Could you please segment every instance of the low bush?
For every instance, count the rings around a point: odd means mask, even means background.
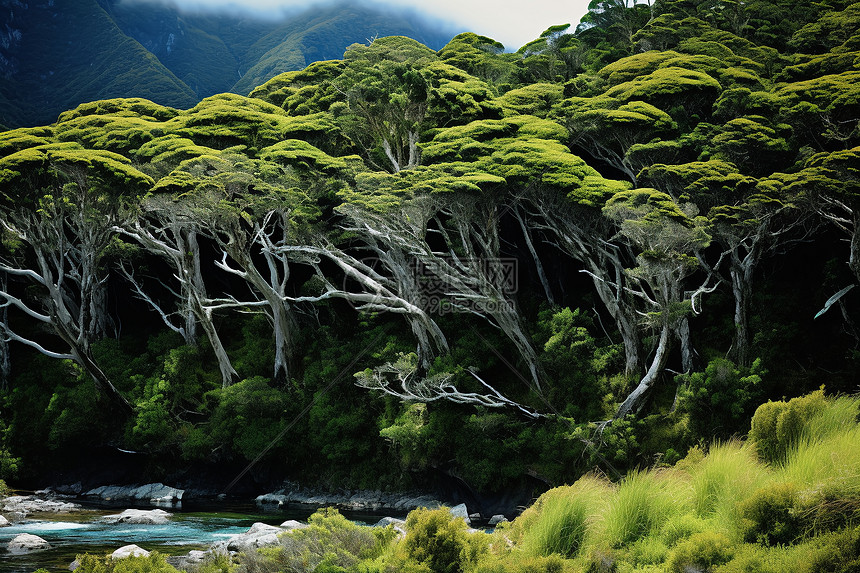
[[[809,573],[855,573],[860,570],[860,528],[850,528],[837,533],[833,533],[822,537],[817,542],[818,547],[811,554],[809,561]]]
[[[822,389],[805,396],[794,398],[788,401],[768,402],[758,408],[752,418],[749,439],[754,444],[761,459],[767,463],[780,464],[785,461],[790,451],[800,443],[805,428],[812,418],[824,411],[828,406]]]
[[[318,572],[319,573],[355,570],[360,562],[377,558],[393,540],[396,534],[391,529],[375,528],[358,525],[348,520],[334,508],[325,508],[317,511],[308,518],[308,527],[291,531],[281,536],[279,546],[246,558],[243,567],[249,571],[276,571],[286,573]]]
[[[803,532],[802,521],[799,516],[798,507],[799,496],[795,485],[790,483],[782,483],[763,488],[741,503],[739,508],[742,518],[742,533],[745,541],[767,545],[790,544],[800,538]]]
[[[683,573],[693,570],[698,571],[702,570],[709,571],[715,566],[722,565],[730,561],[734,554],[734,548],[730,539],[723,534],[711,531],[698,533],[683,541],[672,551],[667,562],[668,571],[675,573]]]
[[[74,570],[79,573],[180,573],[177,569],[167,563],[164,556],[154,550],[148,556],[130,557],[114,561],[110,556],[100,557],[89,554],[78,555],[79,567]]]
[[[519,554],[513,554],[503,557],[485,560],[476,567],[473,573],[574,573],[578,571],[572,561],[566,560],[557,555],[544,556],[526,556]]]
[[[475,538],[478,534],[468,535],[465,521],[461,518],[454,518],[445,507],[437,509],[419,509],[410,513],[406,521],[407,533],[402,543],[405,554],[410,562],[426,567],[431,573],[461,573],[468,570],[477,560],[478,555],[486,551],[486,545],[482,547],[480,540]]]

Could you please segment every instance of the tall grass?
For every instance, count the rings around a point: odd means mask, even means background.
[[[770,469],[760,462],[753,449],[737,440],[712,445],[706,457],[688,469],[691,476],[692,504],[696,515],[702,518],[711,520],[726,532],[736,528],[740,518],[737,509],[739,503],[771,480]]]
[[[790,451],[786,463],[778,472],[784,481],[796,483],[797,487],[835,490],[843,494],[860,495],[860,428],[856,424],[853,428],[837,431],[824,438],[811,443],[802,444]]]
[[[679,513],[689,512],[691,508],[690,489],[688,479],[679,472],[663,470],[659,471],[633,471],[620,484],[606,507],[600,529],[595,538],[597,542],[606,546],[616,548],[630,544],[646,536],[657,533],[670,516]]]
[[[543,494],[534,505],[517,520],[523,529],[520,545],[524,552],[531,555],[546,556],[556,554],[569,558],[577,556],[583,546],[588,529],[593,521],[594,516],[600,513],[611,493],[611,486],[603,479],[587,476],[577,481],[573,486],[558,487]]]
[[[858,416],[858,399],[853,397],[842,396],[827,401],[827,405],[824,409],[813,416],[805,423],[802,434],[801,443],[813,443],[837,432],[851,429],[857,426]]]
[[[828,489],[842,494],[855,496],[860,495],[860,427],[857,423],[858,413],[858,399],[851,397],[841,397],[828,401],[827,407],[809,419],[804,425],[801,441],[787,452],[785,464],[778,470],[781,481],[792,482],[800,488]]]
[[[858,422],[858,398],[825,398],[822,391],[789,402],[769,403],[760,411],[758,430],[747,443],[737,440],[713,444],[706,455],[697,450],[674,468],[632,472],[616,486],[596,477],[585,477],[573,485],[548,491],[510,527],[511,550],[524,559],[540,560],[554,554],[571,560],[564,564],[588,571],[612,566],[618,572],[709,570],[715,573],[780,573],[784,571],[818,573],[827,570],[831,561],[845,558],[860,566],[860,493],[860,426]],[[544,571],[534,563],[522,570]],[[848,541],[857,544],[839,550]],[[792,518],[783,524],[784,514]]]

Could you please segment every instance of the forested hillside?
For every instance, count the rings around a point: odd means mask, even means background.
[[[245,95],[253,88],[281,72],[303,69],[313,61],[341,58],[347,45],[378,36],[403,35],[440,49],[453,35],[431,22],[394,8],[384,9],[359,3],[332,3],[268,19],[225,12],[184,12],[168,3],[113,0],[5,0],[0,5],[0,124],[10,127],[31,126],[54,122],[60,113],[88,101],[117,97],[142,97],[163,105],[186,108],[213,94],[231,91]]]
[[[632,6],[596,1],[579,27],[555,26],[514,54],[486,37],[462,33],[439,51],[397,35],[351,45],[342,57],[276,76],[245,96],[219,93],[185,110],[138,98],[95,101],[64,112],[54,124],[0,133],[0,209],[2,213],[2,417],[0,477],[32,484],[101,447],[136,451],[146,459],[141,479],[182,481],[211,472],[228,478],[261,455],[243,485],[250,491],[287,478],[325,487],[428,488],[446,484],[477,496],[519,491],[525,498],[594,470],[616,480],[633,468],[675,463],[693,446],[745,433],[759,404],[825,387],[826,393],[856,392],[860,263],[858,204],[860,4],[674,0]]]

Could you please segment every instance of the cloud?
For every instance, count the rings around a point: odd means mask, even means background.
[[[515,49],[536,38],[550,26],[568,23],[574,26],[587,11],[588,0],[362,0],[366,3],[397,8],[408,8],[437,20],[455,31],[469,31],[490,37],[501,42],[509,49]],[[262,16],[278,17],[322,3],[302,0],[162,0],[164,4],[173,4],[186,11],[210,10],[251,13]],[[123,0],[127,2],[145,2],[154,0]]]

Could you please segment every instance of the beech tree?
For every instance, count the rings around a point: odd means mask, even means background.
[[[5,339],[25,344],[48,356],[74,360],[93,378],[99,390],[123,411],[129,414],[131,407],[92,357],[91,343],[106,332],[109,320],[106,312],[105,272],[102,261],[113,235],[113,227],[124,219],[124,200],[132,200],[152,183],[151,179],[136,169],[124,157],[108,152],[87,150],[76,144],[40,145],[22,150],[0,159],[0,187],[2,191],[2,223],[5,235],[6,256],[0,265],[0,271],[33,286],[39,294],[33,301],[26,300],[9,288],[0,291],[4,306],[17,311],[45,326],[64,343],[66,349],[52,350],[30,336],[14,331],[7,320],[2,326]]]
[[[781,176],[775,175],[759,180],[741,173],[735,165],[721,160],[714,159],[706,162],[695,162],[678,165],[654,165],[643,170],[643,180],[666,191],[676,198],[682,197],[693,202],[710,221],[713,241],[722,248],[710,262],[700,258],[706,270],[729,285],[735,302],[733,342],[729,354],[740,365],[749,366],[753,358],[750,353],[752,338],[749,325],[750,304],[756,271],[763,260],[790,247],[793,243],[806,237],[814,226],[809,217],[811,213],[801,191],[786,185]]]
[[[673,332],[680,340],[684,369],[691,369],[692,350],[689,339],[688,313],[696,311],[697,299],[710,288],[707,280],[693,291],[685,290],[684,280],[699,266],[695,254],[711,241],[706,229],[707,221],[691,212],[686,212],[665,193],[645,188],[619,192],[606,203],[603,213],[620,224],[620,232],[639,252],[636,259],[637,266],[627,271],[631,292],[640,303],[640,314],[648,325],[658,333],[653,358],[644,376],[618,408],[616,419],[639,411],[648,392],[654,385],[665,366],[671,346]]]
[[[203,222],[211,198],[187,192],[194,189],[193,179],[189,174],[180,172],[161,179],[153,188],[154,194],[142,203],[140,216],[116,230],[134,240],[147,252],[157,256],[169,264],[179,288],[157,279],[171,296],[177,311],[164,306],[130,270],[123,273],[133,286],[139,297],[148,303],[159,315],[167,327],[182,335],[188,345],[196,346],[197,342],[197,327],[202,328],[217,360],[223,386],[226,387],[238,381],[239,377],[224,347],[214,322],[214,312],[232,306],[234,301],[214,298],[209,295],[203,276],[200,238],[207,236]]]

